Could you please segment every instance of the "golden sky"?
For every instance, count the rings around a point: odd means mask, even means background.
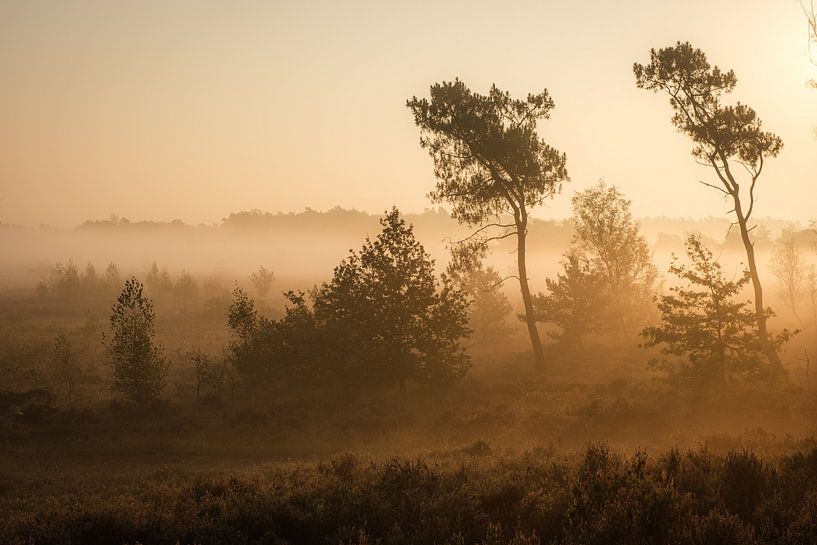
[[[540,218],[568,215],[570,194],[602,178],[621,187],[632,199],[636,215],[722,216],[729,208],[714,191],[695,182],[713,175],[693,162],[690,143],[672,128],[667,99],[635,88],[631,63],[647,61],[649,49],[686,39],[704,50],[715,64],[736,70],[739,80],[735,98],[754,106],[768,129],[780,135],[786,144],[780,157],[769,163],[761,184],[757,214],[803,220],[817,219],[817,193],[813,184],[817,163],[817,92],[804,85],[817,71],[809,62],[805,21],[797,0],[664,0],[574,1],[328,2],[129,0],[0,0],[0,222],[68,226],[114,213],[136,219],[214,222],[234,211],[255,208],[286,211],[341,206],[379,212],[394,204],[406,211],[422,211],[434,182],[431,161],[418,146],[418,134],[404,103],[413,94],[425,94],[431,82],[459,77],[481,93],[493,82],[519,96],[547,87],[557,103],[551,120],[540,126],[546,141],[567,153],[571,182],[557,199],[536,213]]]

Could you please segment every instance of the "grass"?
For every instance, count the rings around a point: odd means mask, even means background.
[[[746,450],[717,454],[705,449],[682,452],[674,450],[652,457],[640,451],[624,457],[603,444],[592,445],[572,455],[559,455],[552,450],[539,450],[510,456],[484,443],[427,457],[370,459],[345,453],[322,461],[264,464],[227,473],[161,468],[148,473],[120,472],[84,473],[78,492],[51,499],[43,498],[34,511],[24,508],[7,512],[0,527],[3,543],[354,543],[412,544],[641,543],[698,543],[702,544],[751,543],[814,543],[817,536],[817,450],[766,459]]]

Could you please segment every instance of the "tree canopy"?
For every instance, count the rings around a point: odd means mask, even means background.
[[[484,242],[516,235],[518,276],[525,312],[525,317],[537,366],[543,366],[544,357],[535,321],[526,263],[526,241],[529,210],[558,193],[563,182],[567,180],[566,156],[540,138],[537,131],[538,121],[548,118],[555,104],[547,90],[528,95],[525,99],[513,99],[508,92],[502,91],[493,85],[487,95],[472,92],[462,81],[456,79],[452,82],[437,83],[430,87],[430,99],[413,97],[407,103],[421,132],[420,144],[432,157],[437,184],[429,196],[435,202],[447,202],[452,208],[452,215],[463,223],[480,227],[472,237],[490,228],[502,229],[499,234],[480,236]]]

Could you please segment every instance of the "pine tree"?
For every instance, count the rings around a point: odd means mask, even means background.
[[[751,302],[736,300],[750,281],[748,269],[736,280],[727,280],[711,251],[704,247],[699,236],[690,236],[684,244],[691,265],[679,264],[676,257],[669,271],[687,284],[670,288],[671,294],[660,297],[661,326],[645,328],[642,334],[646,339],[645,347],[660,347],[663,354],[674,358],[654,361],[654,365],[680,378],[703,382],[721,381],[725,383],[730,377],[757,377],[767,366],[762,365],[764,358],[763,347],[757,332],[755,315]],[[785,331],[774,340],[778,347],[789,338],[790,333]]]
[[[461,378],[470,366],[459,341],[467,334],[467,302],[464,294],[453,286],[451,279],[444,275],[438,280],[434,273],[434,262],[414,236],[413,230],[394,207],[381,221],[383,231],[373,240],[367,239],[360,252],[353,252],[336,268],[332,279],[313,292],[316,321],[325,337],[333,365],[340,365],[339,375],[347,388],[351,382],[396,383],[404,396],[407,380],[424,383],[447,383]]]
[[[577,252],[568,252],[563,262],[564,272],[557,275],[556,279],[546,279],[547,293],[538,293],[533,300],[537,321],[554,324],[562,330],[558,333],[549,332],[550,336],[568,345],[581,346],[584,338],[587,334],[601,331],[603,323],[601,312],[606,306],[607,296],[604,279],[593,271],[588,261]]]

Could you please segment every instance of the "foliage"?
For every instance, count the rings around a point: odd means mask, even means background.
[[[154,297],[166,297],[172,294],[173,288],[173,282],[166,267],[159,268],[158,264],[155,261],[152,265],[145,278],[145,285]]]
[[[154,343],[155,331],[154,327],[155,317],[152,302],[143,295],[143,286],[136,278],[132,277],[126,281],[123,289],[112,309],[110,320],[111,338],[107,345],[114,374],[113,389],[121,393],[127,400],[143,405],[156,401],[162,392],[167,364],[162,354],[162,348]]]
[[[505,230],[502,234],[484,240],[517,236],[518,275],[528,329],[536,363],[540,366],[545,362],[534,317],[525,256],[529,209],[556,195],[567,178],[566,156],[545,142],[537,134],[537,122],[548,117],[555,104],[546,89],[537,94],[530,94],[523,100],[513,98],[493,85],[487,95],[475,94],[460,80],[432,85],[429,99],[413,97],[407,103],[422,134],[420,142],[432,157],[437,184],[430,196],[434,202],[448,202],[452,207],[452,215],[462,223],[481,226],[475,235],[491,227]],[[513,218],[513,223],[503,223],[503,218]]]
[[[273,365],[279,361],[275,356],[275,349],[279,339],[276,323],[262,316],[259,316],[253,300],[242,288],[236,286],[233,292],[233,300],[227,310],[227,323],[233,335],[227,350],[227,358],[235,372],[236,378],[250,392],[252,404],[254,405],[258,391],[272,380]]]
[[[39,282],[37,286],[37,293],[42,297],[53,297],[60,300],[72,303],[81,300],[97,300],[106,299],[120,290],[121,281],[118,269],[113,262],[107,266],[105,275],[98,275],[92,263],[87,263],[85,270],[82,274],[74,262],[70,259],[66,264],[58,263],[53,267],[49,276],[46,280]]]
[[[752,108],[739,102],[735,106],[721,104],[721,96],[733,92],[737,82],[734,71],[723,72],[716,66],[712,68],[703,52],[687,43],[678,42],[675,46],[651,51],[649,65],[633,64],[638,88],[668,93],[674,113],[672,121],[675,126],[690,137],[695,144],[693,155],[698,159],[716,168],[726,191],[733,192],[738,189],[726,175],[730,159],[738,159],[754,173],[759,175],[765,157],[775,157],[783,146],[780,138],[771,133],[762,130],[762,123]]]
[[[640,451],[626,458],[603,444],[593,444],[568,460],[530,454],[499,459],[466,454],[459,457],[373,460],[345,454],[308,464],[267,465],[262,473],[238,475],[204,474],[167,481],[177,473],[161,473],[132,489],[100,498],[92,494],[71,498],[70,503],[45,502],[39,513],[9,512],[0,518],[0,543],[195,543],[206,544],[287,543],[294,545],[318,543],[403,545],[438,544],[531,545],[542,543],[561,545],[676,543],[695,545],[789,545],[813,543],[817,535],[817,451],[808,451],[774,459],[763,459],[753,452],[738,449],[721,456],[706,450],[672,451],[653,458]]]
[[[513,308],[502,290],[503,279],[496,269],[484,264],[486,250],[484,245],[459,244],[452,248],[452,259],[447,267],[446,272],[453,282],[468,298],[468,326],[472,333],[470,337],[476,345],[493,346],[512,335],[515,329],[506,321]]]
[[[584,337],[589,333],[600,332],[605,328],[601,312],[607,305],[606,283],[602,276],[592,268],[588,260],[579,252],[574,251],[567,253],[562,262],[564,272],[558,274],[556,279],[546,279],[547,293],[538,293],[533,300],[537,321],[553,324],[562,329],[559,333],[550,332],[550,336],[568,345],[581,346]]]
[[[190,359],[193,363],[193,367],[196,378],[196,398],[200,399],[202,394],[220,400],[223,398],[225,386],[229,378],[229,370],[225,361],[213,361],[207,354],[203,353],[200,349],[196,348],[190,354]]]
[[[749,281],[748,270],[735,280],[727,280],[712,252],[703,246],[699,237],[692,235],[687,240],[685,246],[690,265],[679,264],[676,257],[669,271],[687,284],[670,287],[670,294],[661,297],[658,305],[662,318],[661,326],[646,328],[642,334],[646,339],[645,346],[651,347],[660,346],[663,354],[683,358],[681,362],[656,362],[659,366],[682,378],[703,382],[719,381],[724,382],[729,378],[751,377],[764,372],[761,347],[754,324],[754,315],[747,302],[735,300]],[[787,341],[790,335],[786,330],[774,340],[778,346]]]
[[[801,252],[793,240],[787,239],[775,253],[768,267],[779,282],[780,288],[780,294],[794,315],[801,324],[803,323],[798,312],[798,303],[806,285],[806,265]]]
[[[767,159],[778,156],[783,144],[779,137],[762,129],[762,123],[753,109],[739,102],[733,106],[722,104],[722,96],[734,90],[737,80],[734,71],[723,72],[716,66],[712,67],[703,52],[687,43],[678,42],[675,46],[651,51],[649,65],[633,64],[637,87],[667,94],[673,111],[672,123],[682,132],[688,135],[694,143],[692,153],[698,162],[712,168],[718,179],[716,184],[705,184],[731,199],[736,220],[747,257],[747,264],[754,290],[755,316],[761,346],[769,362],[778,367],[782,365],[773,340],[767,330],[767,315],[749,225],[755,206],[755,189]],[[749,178],[745,183],[737,177],[742,166]]]
[[[407,379],[419,382],[442,383],[458,380],[468,370],[468,359],[460,344],[460,339],[467,334],[467,302],[463,293],[452,285],[451,279],[444,275],[438,280],[434,274],[434,262],[414,236],[413,230],[394,208],[381,219],[382,231],[374,240],[367,239],[360,251],[353,252],[336,267],[331,281],[323,284],[312,292],[314,315],[324,341],[325,353],[336,377],[347,387],[354,382],[395,382],[404,390]]]
[[[274,273],[263,266],[260,266],[258,270],[253,272],[249,277],[249,278],[252,283],[258,297],[262,301],[266,299],[275,279]]]
[[[567,179],[565,156],[539,138],[536,129],[537,121],[548,118],[555,104],[546,89],[539,94],[530,94],[523,100],[513,98],[493,85],[487,95],[475,94],[460,80],[434,84],[430,90],[431,100],[413,97],[407,104],[423,134],[421,144],[430,154],[434,162],[437,187],[430,195],[435,202],[451,202],[453,217],[472,225],[480,224],[490,218],[519,214],[522,207],[540,204],[560,190],[560,184]]]
[[[193,276],[188,272],[184,270],[180,273],[178,280],[172,287],[172,293],[174,298],[179,304],[183,308],[189,309],[198,302],[199,296],[199,287],[197,282]]]
[[[606,314],[610,322],[620,328],[629,329],[640,326],[649,314],[652,299],[658,289],[658,272],[652,261],[652,254],[647,243],[631,213],[630,203],[615,186],[608,186],[601,180],[597,185],[576,194],[572,199],[573,211],[572,219],[576,230],[573,243],[578,260],[585,261],[591,276],[602,280],[607,297],[601,297],[597,303],[597,312]]]

